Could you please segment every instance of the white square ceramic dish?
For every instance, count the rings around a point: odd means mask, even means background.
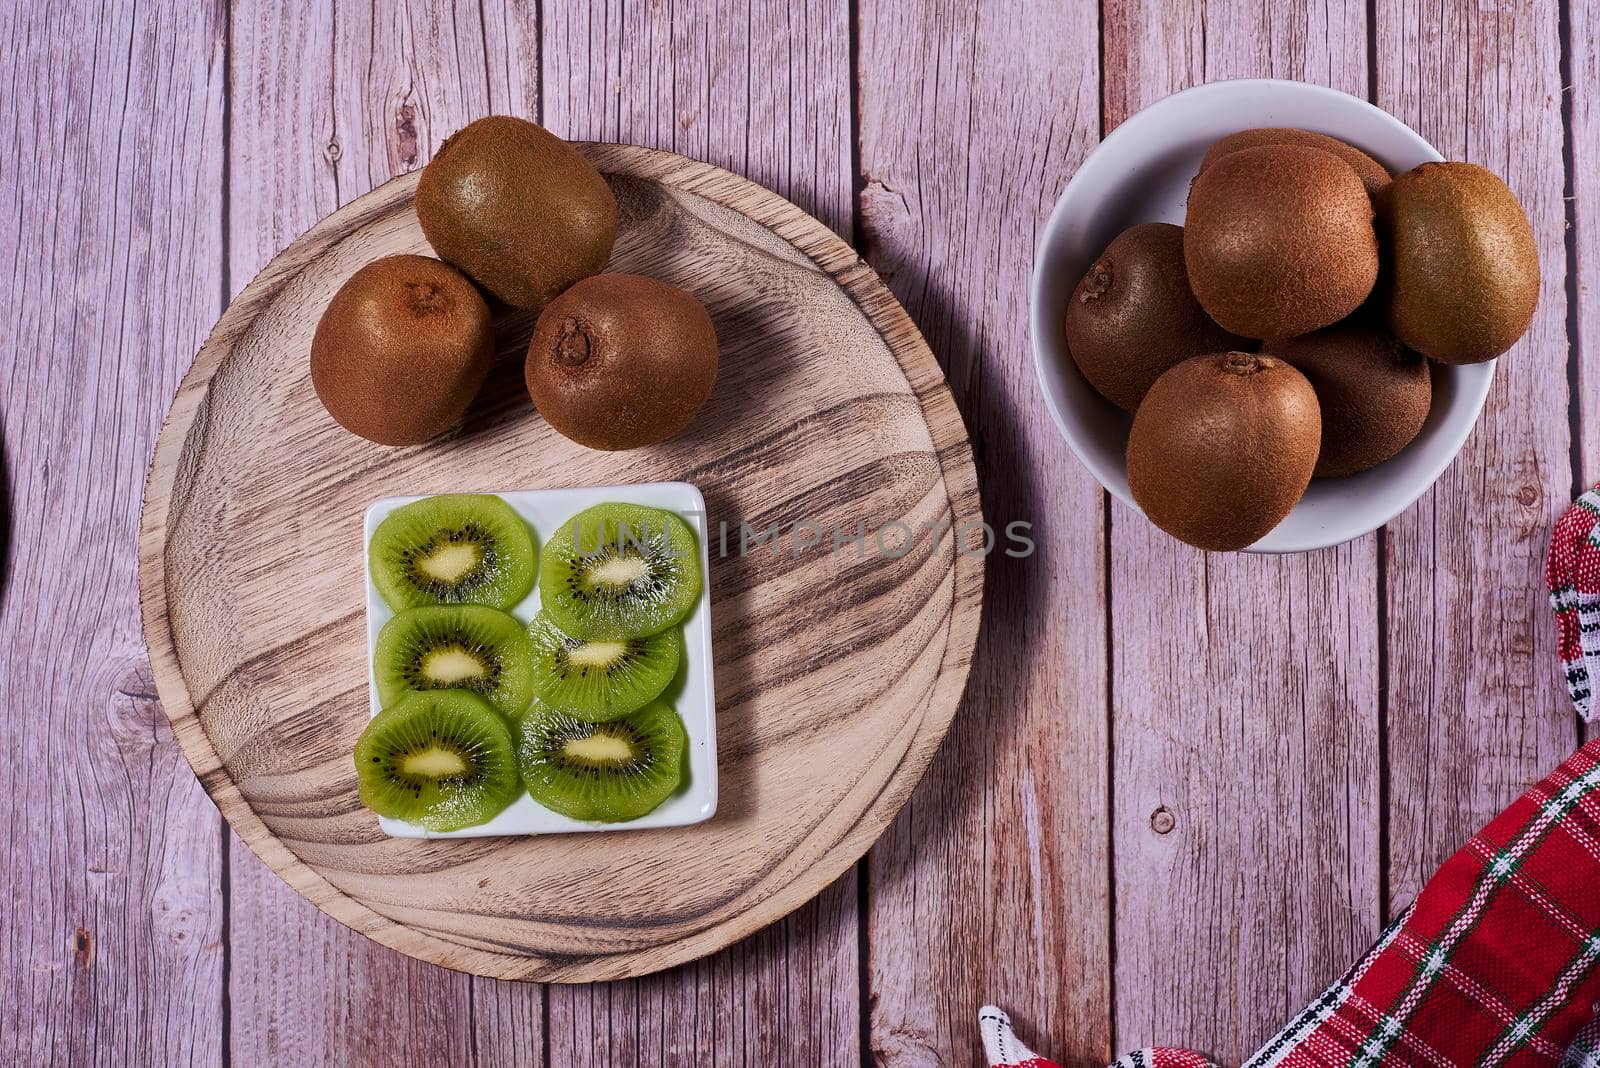
[[[683,481],[622,486],[492,492],[512,506],[532,526],[540,552],[560,526],[585,508],[605,502],[627,502],[670,510],[683,516],[699,537],[703,585],[700,602],[684,622],[685,664],[667,693],[684,722],[689,742],[689,783],[646,817],[624,823],[610,824],[575,820],[538,805],[527,793],[486,824],[442,834],[402,821],[380,817],[379,824],[388,836],[404,838],[455,838],[623,830],[691,825],[711,819],[717,808],[716,726],[710,619],[708,528],[704,498],[696,487]],[[372,666],[376,635],[393,614],[372,583],[367,555],[374,529],[392,511],[423,496],[393,496],[375,501],[365,512],[363,549],[366,596],[369,716],[376,716],[380,709]],[[538,587],[512,613],[526,623],[540,610]]]

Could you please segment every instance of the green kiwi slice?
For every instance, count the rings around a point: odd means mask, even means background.
[[[560,629],[578,638],[617,640],[656,634],[680,623],[691,611],[700,597],[702,580],[698,542],[692,528],[676,513],[639,505],[606,502],[587,509],[564,524],[545,547],[540,572],[541,605]]]
[[[683,654],[683,636],[677,627],[647,637],[611,640],[575,638],[563,632],[545,612],[540,612],[528,629],[532,652],[533,694],[546,705],[594,721],[606,721],[626,715],[659,696],[676,674]]]
[[[526,597],[534,582],[536,553],[532,532],[516,510],[494,495],[456,494],[425,498],[397,508],[377,526],[368,549],[372,581],[387,604],[396,611],[423,605],[473,603],[509,610]]]
[[[354,755],[362,803],[380,815],[415,823],[435,832],[453,831],[485,822],[508,806],[520,793],[514,740],[506,723],[484,699],[464,690],[412,692],[371,720],[356,744]]]
[[[518,757],[524,783],[534,801],[574,819],[619,822],[644,817],[677,790],[682,781],[687,738],[681,719],[669,705],[656,700],[622,718],[602,723],[590,722],[557,710],[541,709],[522,721]]]
[[[490,702],[500,713],[513,718],[525,710],[533,693],[533,653],[528,632],[517,619],[497,609],[475,604],[414,607],[396,614],[380,631],[375,644],[374,671],[380,704],[385,708],[410,691],[461,689],[470,691]]]

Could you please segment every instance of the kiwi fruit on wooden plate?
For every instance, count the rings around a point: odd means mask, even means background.
[[[1227,152],[1199,173],[1191,187],[1184,231],[1184,252],[1190,284],[1199,303],[1216,322],[1234,334],[1250,338],[1297,336],[1337,322],[1356,310],[1370,296],[1379,271],[1379,255],[1372,203],[1357,173],[1337,154],[1304,145],[1273,143]]]
[[[505,612],[483,605],[459,604],[416,607],[399,612],[380,630],[375,643],[373,670],[380,704],[386,707],[411,691],[461,689],[476,693],[509,718],[519,716],[527,707],[534,691],[534,652],[525,625]]]
[[[1541,281],[1537,243],[1525,212],[1505,182],[1484,167],[1462,162],[1425,163],[1398,176],[1376,201],[1386,258],[1388,322],[1395,334],[1410,347],[1435,360],[1449,364],[1479,363],[1499,356],[1521,337],[1532,320]]]
[[[368,561],[372,582],[386,603],[396,611],[424,605],[455,604],[480,604],[507,611],[523,600],[532,589],[536,572],[536,551],[532,531],[518,513],[501,498],[487,494],[448,494],[421,499],[396,508],[376,527],[369,546]]]
[[[1135,415],[1127,446],[1126,463],[1130,489],[1139,507],[1156,526],[1191,545],[1211,551],[1239,550],[1257,541],[1281,521],[1304,494],[1315,468],[1322,431],[1319,404],[1309,380],[1285,361],[1269,355],[1232,352],[1194,357],[1168,370],[1153,385]]]
[[[1391,174],[1380,162],[1361,150],[1339,139],[1323,134],[1295,128],[1272,127],[1249,129],[1227,135],[1215,142],[1202,159],[1198,170],[1203,173],[1209,165],[1222,156],[1241,149],[1270,144],[1292,144],[1321,149],[1337,156],[1350,165],[1370,196],[1375,197],[1391,180]]]
[[[546,612],[540,612],[527,629],[530,638],[533,693],[543,705],[594,721],[605,721],[626,715],[659,697],[676,675],[684,654],[683,634],[677,626],[640,638],[605,640],[575,638],[561,630]]]
[[[718,342],[708,311],[692,294],[662,281],[638,275],[604,274],[583,280],[550,303],[541,314],[534,329],[525,364],[526,384],[535,406],[554,428],[570,439],[596,450],[625,450],[662,442],[682,430],[705,402],[715,382],[718,364]]]
[[[1432,378],[1428,361],[1402,344],[1378,322],[1350,320],[1298,338],[1267,340],[1261,351],[1283,358],[1308,379],[1318,399],[1321,418],[1321,442],[1314,477],[1344,477],[1373,467],[1395,455],[1414,439],[1428,417],[1432,398]]]
[[[697,537],[687,522],[673,512],[636,504],[606,503],[588,508],[567,521],[543,548],[539,578],[542,611],[564,634],[588,640],[621,641],[660,633],[685,619],[699,600],[703,582]]]
[[[344,428],[375,443],[394,446],[419,444],[441,433],[460,420],[491,367],[494,345],[489,308],[471,282],[453,267],[429,256],[397,255],[377,259],[356,271],[337,291],[321,316],[310,347],[310,370],[313,387],[328,412]]]
[[[457,266],[505,304],[537,310],[578,280],[603,270],[617,236],[618,214],[615,198],[603,177],[573,146],[531,121],[496,114],[475,121],[448,137],[421,173],[414,202],[423,233],[440,257]]]
[[[534,710],[521,722],[517,756],[524,784],[531,797],[543,806],[578,820],[620,822],[639,818],[654,810],[683,784],[687,736],[680,716],[665,702],[655,701],[620,718],[597,723],[556,710]]]
[[[507,807],[521,793],[515,741],[506,722],[483,698],[464,690],[411,692],[370,720],[353,751],[361,802],[380,815],[418,824],[434,832],[453,831],[485,822]]]
[[[1150,386],[1167,368],[1196,355],[1245,347],[1246,341],[1227,332],[1208,316],[1191,292],[1184,260],[1182,227],[1166,223],[1147,223],[1134,226],[1115,237],[1081,279],[1070,298],[1064,320],[1068,350],[1085,379],[1097,392],[1125,411],[1133,412]]]

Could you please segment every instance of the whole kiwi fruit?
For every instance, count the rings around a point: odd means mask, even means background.
[[[447,139],[421,173],[416,192],[416,211],[424,234],[440,256],[461,269],[501,301],[516,307],[537,309],[577,281],[601,271],[610,256],[617,232],[618,212],[615,198],[603,177],[574,147],[536,124],[510,116],[490,116],[471,123]]]
[[[357,270],[337,291],[321,317],[310,347],[310,373],[315,392],[332,417],[349,431],[383,445],[410,445],[429,440],[458,421],[482,384],[492,362],[494,347],[489,307],[471,282],[456,269],[432,257],[396,255],[378,259]]]
[[[552,301],[541,313],[531,339],[525,367],[526,383],[535,406],[559,432],[582,445],[601,450],[631,449],[663,441],[685,428],[709,395],[717,374],[718,342],[706,308],[690,293],[664,282],[639,275],[605,274],[583,280]]]
[[[1166,223],[1149,223],[1134,226],[1115,237],[1079,282],[1070,299],[1065,318],[1065,335],[1072,358],[1090,385],[1110,401],[1128,412],[1134,411],[1152,383],[1166,369],[1192,356],[1244,347],[1246,342],[1222,329],[1202,309],[1190,289],[1184,261],[1182,227]]]
[[[1426,163],[1398,176],[1376,201],[1385,250],[1389,326],[1405,344],[1433,359],[1452,364],[1484,362],[1501,354],[1519,339],[1531,323],[1541,282],[1537,243],[1526,215],[1513,193],[1497,175],[1477,165],[1460,162]]]
[[[1203,355],[1184,361],[1164,373],[1151,388],[1135,415],[1127,446],[1127,475],[1134,499],[1152,523],[1186,543],[1212,552],[1244,549],[1272,530],[1303,496],[1315,467],[1321,434],[1320,406],[1308,380],[1288,363],[1272,356],[1234,352]]]
[[[1191,186],[1184,236],[1184,251],[1190,284],[1202,308],[1226,330],[1247,338],[1298,336],[1345,318],[1366,300],[1373,288],[1379,270],[1379,253],[1371,200],[1354,170],[1335,154],[1303,145],[1266,144],[1222,154],[1201,172]]]
[[[1203,172],[1215,159],[1237,150],[1267,144],[1294,144],[1321,149],[1336,155],[1350,165],[1360,179],[1370,196],[1375,196],[1392,180],[1389,171],[1374,158],[1352,145],[1328,135],[1294,128],[1271,127],[1245,130],[1227,135],[1213,144],[1202,160],[1198,171]]]
[[[1395,455],[1415,438],[1427,418],[1433,394],[1429,362],[1399,342],[1381,323],[1361,321],[1358,317],[1298,338],[1267,340],[1262,350],[1286,360],[1309,380],[1317,397],[1321,414],[1321,444],[1314,477],[1341,477],[1371,468]]]

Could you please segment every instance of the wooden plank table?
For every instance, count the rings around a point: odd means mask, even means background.
[[[1600,24],[1587,5],[1205,0],[780,2],[477,0],[445,5],[20,2],[0,13],[0,243],[8,285],[0,391],[9,533],[0,616],[0,689],[13,726],[0,792],[8,860],[0,871],[0,1064],[946,1065],[979,1063],[974,1008],[995,998],[1057,1059],[1089,1065],[1151,1041],[1183,1042],[1235,1062],[1340,970],[1464,837],[1571,749],[1580,733],[1559,685],[1539,566],[1551,520],[1600,469],[1593,279],[1600,241],[1587,222],[1600,155]],[[177,752],[155,699],[139,633],[134,547],[144,468],[167,401],[212,321],[259,267],[314,220],[394,175],[420,167],[448,132],[490,110],[535,116],[562,135],[664,147],[732,169],[787,195],[857,245],[906,305],[940,358],[970,428],[991,522],[1032,521],[1035,556],[990,560],[984,634],[964,709],[925,783],[867,860],[791,918],[712,958],[642,981],[549,989],[477,979],[420,964],[353,935],[298,898],[230,835]],[[1056,195],[1097,140],[1142,106],[1199,81],[1261,74],[1325,83],[1376,101],[1442,149],[1502,173],[1525,203],[1540,241],[1545,284],[1533,329],[1503,363],[1477,432],[1433,491],[1381,533],[1326,552],[1283,558],[1201,555],[1167,539],[1103,493],[1055,434],[1034,387],[1024,313],[1035,236]]]

